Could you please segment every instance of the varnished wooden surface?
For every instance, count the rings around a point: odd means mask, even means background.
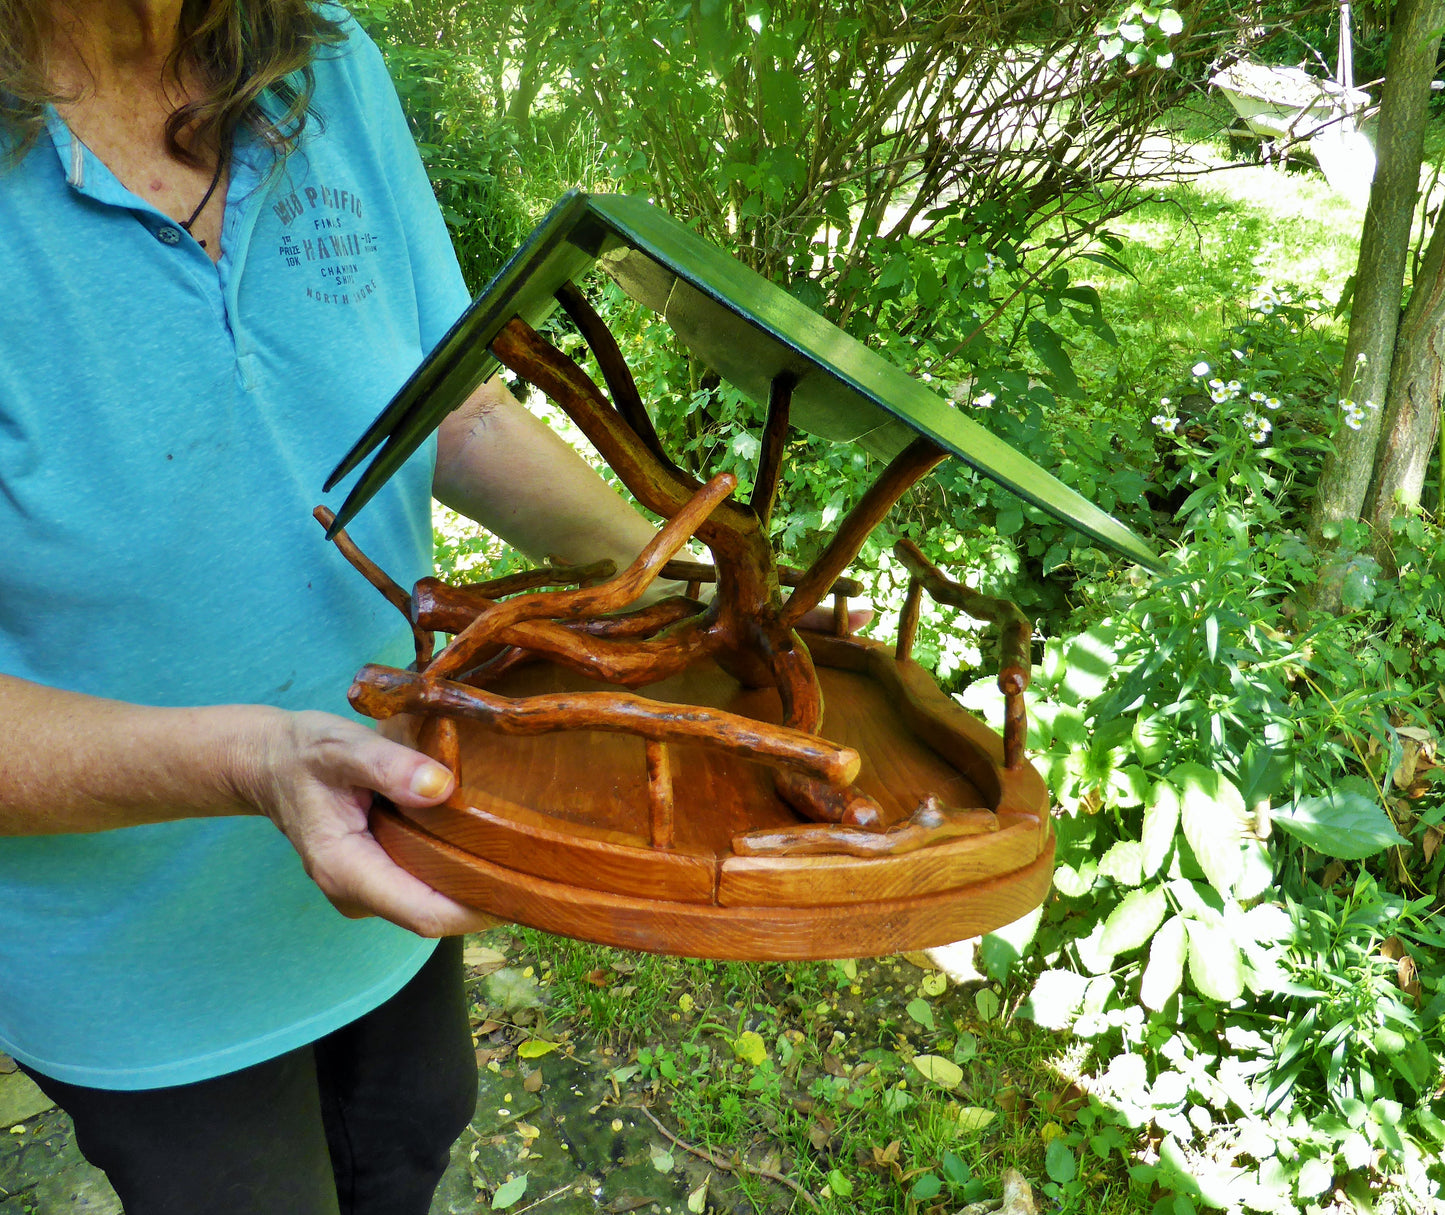
[[[800,817],[774,793],[772,771],[745,758],[699,745],[668,745],[673,804],[672,847],[655,849],[645,744],[636,736],[584,731],[534,736],[500,735],[463,720],[458,733],[462,786],[447,806],[377,815],[378,839],[408,868],[461,902],[549,931],[650,951],[730,958],[837,957],[924,947],[997,927],[1035,906],[1047,887],[1053,849],[1045,788],[1032,767],[1001,772],[999,738],[940,691],[915,663],[897,663],[888,647],[862,639],[811,636],[824,696],[823,738],[855,749],[865,758],[856,784],[883,807],[890,823],[904,823],[925,799],[997,824],[894,856],[810,855],[738,856],[731,843],[741,833],[797,826]],[[772,722],[782,715],[776,690],[746,688],[710,662],[642,691],[659,701],[717,708]],[[506,672],[493,691],[515,698],[605,687],[542,660]]]
[[[1024,870],[933,896],[814,907],[723,907],[627,897],[548,881],[469,856],[382,808],[373,812],[372,829],[382,846],[407,869],[453,898],[506,919],[565,936],[644,951],[733,960],[796,960],[870,956],[939,945],[987,932],[1021,917],[1044,899],[1052,879],[1053,843]]]

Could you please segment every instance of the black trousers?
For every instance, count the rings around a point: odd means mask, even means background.
[[[76,1086],[31,1073],[38,1085],[74,1119],[78,1146],[88,1160],[107,1174],[129,1215],[426,1215],[453,1143],[474,1113],[477,1081],[461,967],[462,940],[443,940],[434,955],[408,985],[379,1008],[309,1046],[232,1074],[189,1085],[138,1091],[111,1091]]]

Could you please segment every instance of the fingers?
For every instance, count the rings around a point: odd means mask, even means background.
[[[423,937],[437,937],[482,931],[499,923],[496,918],[467,907],[443,895],[395,864],[369,833],[356,832],[333,841],[322,856],[312,857],[311,874],[328,899],[342,914],[355,919],[375,914]]]

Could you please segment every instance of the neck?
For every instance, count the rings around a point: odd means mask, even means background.
[[[101,93],[142,82],[163,87],[173,82],[166,79],[166,66],[178,43],[182,0],[64,0],[56,6],[56,37],[52,60],[57,85]]]

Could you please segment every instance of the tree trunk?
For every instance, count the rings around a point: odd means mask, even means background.
[[[1365,409],[1359,430],[1343,429],[1320,478],[1310,524],[1311,538],[1318,542],[1330,526],[1360,517],[1370,487],[1381,428],[1382,405],[1387,399],[1415,204],[1418,196],[1429,90],[1445,20],[1445,0],[1399,0],[1393,14],[1394,34],[1388,57],[1377,139],[1377,167],[1364,222],[1355,277],[1351,322],[1339,392]]]
[[[1365,517],[1375,531],[1375,554],[1388,564],[1390,544],[1390,521],[1395,514],[1418,505],[1439,426],[1442,398],[1445,394],[1445,223],[1438,221],[1413,286],[1409,304],[1399,327],[1389,383],[1388,402]]]

